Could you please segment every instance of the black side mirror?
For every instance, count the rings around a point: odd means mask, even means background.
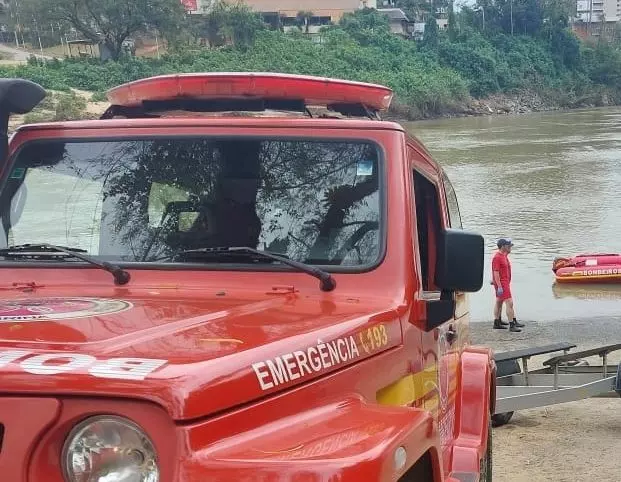
[[[483,284],[484,260],[484,240],[481,235],[461,230],[447,229],[442,232],[438,244],[438,249],[436,261],[435,282],[438,287],[443,290],[467,292],[476,292],[480,290]]]
[[[10,116],[14,114],[25,114],[33,110],[46,96],[46,92],[40,85],[28,80],[15,78],[4,78],[0,80],[0,165],[3,165],[8,155],[8,126]]]
[[[463,292],[476,292],[480,290],[483,284],[484,264],[484,239],[481,235],[461,230],[446,229],[442,232],[438,241],[435,274],[435,283],[441,290],[440,299],[426,301],[427,317],[426,330],[430,331],[454,317],[455,307],[454,293],[458,291]]]

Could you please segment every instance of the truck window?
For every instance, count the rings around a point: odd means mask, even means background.
[[[275,252],[305,263],[353,268],[374,265],[380,257],[381,235],[381,165],[376,144],[365,141],[340,141],[313,138],[297,140],[253,137],[219,138],[162,137],[154,140],[125,138],[118,140],[66,141],[42,141],[26,145],[20,151],[0,194],[0,206],[11,206],[1,211],[0,245],[46,242],[84,249],[91,255],[106,259],[136,262],[171,262],[177,253],[190,249],[243,246]]]
[[[416,217],[418,236],[418,248],[420,257],[422,285],[424,291],[439,291],[434,283],[435,273],[436,252],[437,240],[440,234],[441,224],[441,215],[438,191],[435,185],[424,176],[415,170],[413,175],[416,210]]]
[[[454,229],[463,229],[457,197],[454,188],[447,175],[443,172],[443,181],[445,188],[445,193],[447,202],[447,206],[450,222],[450,227]]]

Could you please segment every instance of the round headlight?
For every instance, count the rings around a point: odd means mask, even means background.
[[[140,427],[128,420],[119,417],[107,416],[100,416],[87,419],[76,426],[69,435],[65,443],[62,456],[66,482],[158,482],[160,477],[157,456],[152,442]]]

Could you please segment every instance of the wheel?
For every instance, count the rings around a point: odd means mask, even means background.
[[[493,460],[492,453],[493,455],[492,436],[492,421],[490,416],[488,424],[488,428],[487,447],[485,455],[480,462],[480,473],[479,482],[492,482],[493,476]]]
[[[493,427],[497,427],[502,426],[508,423],[512,417],[514,413],[512,410],[511,412],[507,412],[495,414],[491,417],[492,421],[492,425]]]

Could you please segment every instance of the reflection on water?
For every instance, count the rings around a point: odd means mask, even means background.
[[[471,297],[473,319],[479,321],[490,319],[493,300],[493,290],[489,284],[491,257],[495,250],[495,238],[505,235],[513,237],[515,244],[511,257],[513,265],[513,292],[518,316],[525,320],[555,320],[570,317],[618,315],[621,311],[621,287],[592,287],[588,291],[612,294],[619,290],[619,296],[588,297],[576,287],[570,287],[577,295],[568,295],[565,287],[556,286],[551,268],[554,256],[569,256],[582,252],[621,252],[621,202],[617,190],[621,184],[621,108],[607,108],[559,113],[544,113],[519,116],[455,119],[410,123],[408,129],[426,144],[434,157],[443,164],[452,180],[459,199],[465,228],[481,232],[485,237],[488,251],[486,262],[486,281],[481,291]]]
[[[561,284],[555,283],[552,287],[553,294],[556,299],[574,299],[593,302],[606,301],[612,301],[621,302],[621,285],[611,285],[595,284],[591,285],[585,284]]]

